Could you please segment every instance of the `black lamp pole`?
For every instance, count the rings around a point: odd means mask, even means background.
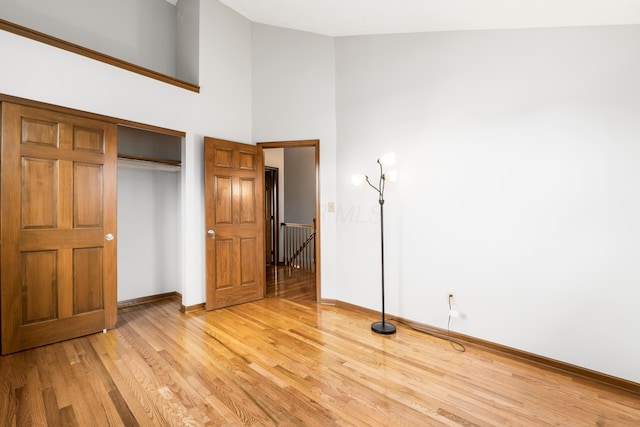
[[[384,259],[384,223],[383,216],[384,194],[385,182],[386,178],[382,166],[380,159],[378,159],[377,162],[380,168],[380,175],[378,187],[375,187],[369,180],[368,175],[366,178],[366,182],[379,193],[380,219],[381,249],[381,279],[382,301],[382,317],[380,322],[375,322],[370,325],[373,332],[386,335],[393,334],[396,332],[396,326],[385,321],[385,282]]]

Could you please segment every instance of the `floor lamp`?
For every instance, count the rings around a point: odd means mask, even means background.
[[[377,192],[380,210],[380,224],[381,246],[381,278],[382,302],[381,321],[372,323],[371,328],[374,332],[385,335],[394,334],[396,331],[396,326],[385,321],[385,282],[384,259],[384,224],[383,217],[384,193],[386,180],[391,177],[384,174],[383,166],[392,166],[395,162],[395,153],[387,153],[377,160],[380,170],[379,182],[377,187],[371,183],[368,176],[364,175],[354,175],[352,178],[354,184],[359,185],[365,182]]]

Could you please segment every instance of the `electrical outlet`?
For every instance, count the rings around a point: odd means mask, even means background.
[[[452,306],[456,305],[456,298],[454,293],[453,292],[449,292],[448,295],[448,302],[450,306]]]

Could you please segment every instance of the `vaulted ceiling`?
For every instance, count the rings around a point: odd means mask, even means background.
[[[372,34],[444,31],[488,29],[503,29],[578,26],[640,24],[640,0],[634,0],[219,0],[224,4],[254,22],[300,30],[332,36],[342,36]]]

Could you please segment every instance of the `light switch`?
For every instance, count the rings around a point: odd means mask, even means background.
[[[335,212],[335,202],[328,202],[328,212]]]

